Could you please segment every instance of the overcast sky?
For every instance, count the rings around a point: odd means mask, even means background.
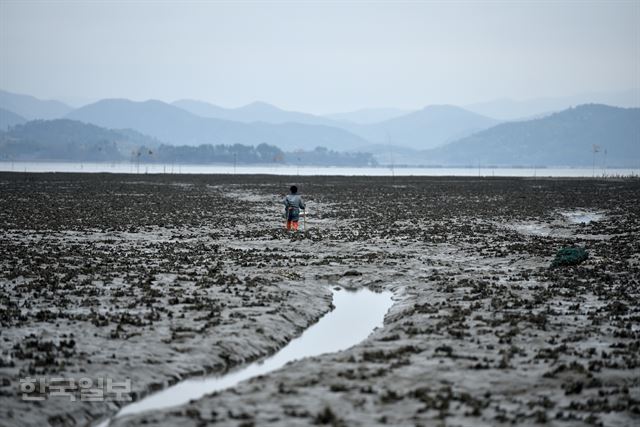
[[[47,98],[90,100],[109,97],[171,101],[182,98],[199,99],[232,108],[260,99],[284,108],[319,113],[345,111],[366,107],[416,108],[435,103],[465,104],[505,97],[519,99],[640,88],[640,1],[567,1],[365,2],[341,2],[87,1],[83,2],[0,0],[0,89]]]

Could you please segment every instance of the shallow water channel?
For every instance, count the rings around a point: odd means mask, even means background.
[[[232,387],[243,381],[277,370],[289,362],[308,357],[345,350],[366,339],[374,329],[383,325],[384,316],[392,305],[392,292],[375,293],[367,289],[351,291],[340,288],[333,288],[333,298],[334,310],[326,314],[316,323],[303,332],[301,336],[293,340],[274,355],[230,371],[224,375],[193,378],[182,381],[166,389],[150,395],[138,401],[125,406],[113,418],[154,410],[177,406],[211,393]],[[105,427],[109,425],[110,419],[100,423],[97,427]]]

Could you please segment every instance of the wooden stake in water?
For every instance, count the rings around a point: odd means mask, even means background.
[[[592,177],[595,178],[595,157],[597,152],[599,152],[600,148],[601,147],[593,143],[592,147],[593,155],[593,162]]]

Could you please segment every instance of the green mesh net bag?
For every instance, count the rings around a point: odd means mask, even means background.
[[[576,265],[580,264],[588,258],[588,253],[584,248],[580,247],[567,247],[559,250],[551,264],[551,267],[569,266]]]

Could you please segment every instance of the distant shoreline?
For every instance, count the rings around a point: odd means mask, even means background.
[[[0,165],[0,172],[22,172],[99,173],[154,174],[227,174],[250,175],[254,174],[311,176],[315,175],[372,176],[472,176],[490,177],[494,176],[509,177],[581,177],[588,178],[619,177],[623,176],[636,177],[640,176],[640,168],[543,166],[528,167],[520,166],[507,167],[503,166],[458,166],[454,167],[430,165],[416,166],[403,165],[385,166],[325,166],[274,164],[244,164],[240,165],[226,164],[176,164],[121,162],[80,162],[46,161],[31,162],[17,161],[2,161]]]

